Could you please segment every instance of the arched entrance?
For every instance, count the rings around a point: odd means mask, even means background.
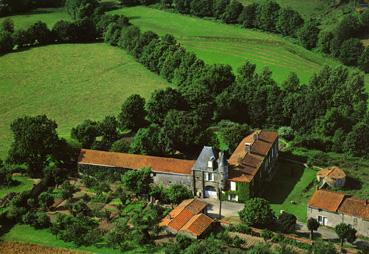
[[[212,198],[217,199],[218,197],[217,192],[215,187],[211,186],[206,186],[205,188],[204,197],[207,198]]]

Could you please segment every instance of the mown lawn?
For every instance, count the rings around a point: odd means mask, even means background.
[[[46,23],[50,29],[51,28],[52,28],[55,23],[60,20],[69,20],[71,19],[69,15],[65,12],[64,8],[40,8],[28,12],[23,14],[14,15],[9,17],[10,18],[14,21],[16,30],[17,29],[24,28],[26,28],[30,26],[38,21],[42,21]],[[0,22],[6,18],[9,18],[7,17],[3,17],[5,18],[0,18]]]
[[[131,22],[139,27],[144,31],[151,30],[161,35],[168,33],[174,35],[188,50],[196,53],[199,58],[204,60],[210,64],[219,63],[230,64],[236,71],[247,59],[256,64],[259,70],[267,66],[273,71],[274,77],[278,82],[284,81],[288,76],[290,72],[296,72],[302,81],[306,83],[315,72],[319,71],[324,64],[337,65],[337,61],[323,56],[319,53],[306,50],[300,46],[292,43],[278,35],[248,29],[244,29],[238,26],[224,24],[211,20],[207,20],[189,16],[163,11],[149,7],[137,6],[139,7],[125,8],[115,10],[109,13],[116,14],[123,14],[130,18]]]
[[[316,171],[292,163],[280,162],[278,170],[271,183],[265,187],[264,197],[270,202],[273,210],[275,211],[276,215],[279,215],[281,210],[294,214],[300,221],[306,221],[306,210],[307,202],[314,190],[314,186],[310,186],[312,188],[308,188],[310,184],[313,182],[316,175]]]
[[[26,115],[46,114],[50,118],[56,120],[59,126],[58,131],[62,136],[68,138],[72,127],[86,119],[100,120],[107,115],[115,115],[119,112],[121,104],[130,94],[139,94],[147,98],[154,90],[168,86],[168,83],[157,75],[149,71],[122,50],[102,43],[94,44],[73,44],[53,45],[44,47],[34,48],[20,52],[8,54],[0,57],[0,138],[1,142],[0,149],[0,158],[4,158],[11,142],[10,124],[17,118]]]
[[[4,187],[0,187],[0,198],[4,197],[6,195],[11,192],[21,192],[29,190],[31,190],[33,186],[33,182],[30,178],[23,176],[14,176],[13,179],[17,181],[17,184],[8,188]]]

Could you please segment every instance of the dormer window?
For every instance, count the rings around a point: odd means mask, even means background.
[[[214,164],[215,158],[213,155],[212,158],[211,156],[208,162],[208,168],[213,169],[214,168]]]

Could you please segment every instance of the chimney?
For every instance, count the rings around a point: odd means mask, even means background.
[[[251,149],[252,145],[251,143],[245,143],[245,148],[246,152],[251,153]]]

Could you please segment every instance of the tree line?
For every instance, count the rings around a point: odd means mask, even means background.
[[[63,6],[65,1],[66,0],[0,0],[0,17],[1,17],[31,10],[37,8],[56,7]]]

